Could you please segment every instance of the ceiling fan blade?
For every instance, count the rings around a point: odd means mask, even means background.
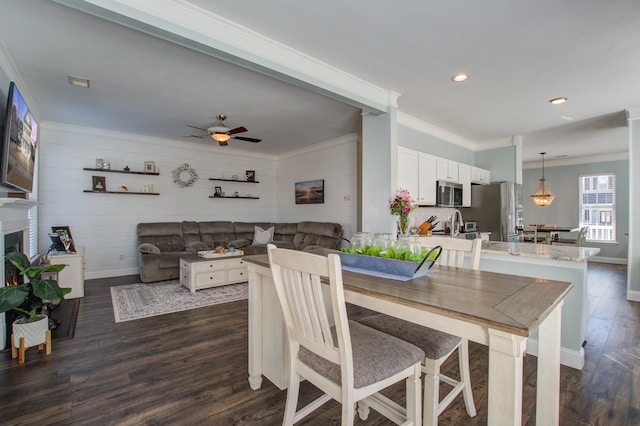
[[[246,128],[241,126],[242,127],[239,127],[229,130],[227,133],[231,135],[238,133],[247,132],[247,130]]]
[[[239,136],[232,136],[232,138],[245,141],[252,142],[256,143],[261,142],[261,139],[252,138]]]
[[[184,126],[193,128],[207,132],[207,129],[194,126],[190,125],[186,125]]]
[[[197,138],[201,139],[210,136],[208,135],[186,135],[181,137],[190,137]]]

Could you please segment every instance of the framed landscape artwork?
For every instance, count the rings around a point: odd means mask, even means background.
[[[314,180],[295,183],[295,204],[324,204],[324,179],[317,179],[319,180]]]

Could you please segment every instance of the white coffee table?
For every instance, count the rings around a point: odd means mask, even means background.
[[[223,256],[216,258],[205,258],[195,255],[184,256],[180,260],[180,284],[190,289],[191,293],[195,293],[199,289],[220,286],[247,281],[247,268],[240,254],[233,256]]]

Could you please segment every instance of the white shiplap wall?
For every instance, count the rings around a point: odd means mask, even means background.
[[[40,149],[40,246],[42,251],[50,244],[47,233],[51,226],[69,225],[76,243],[85,247],[86,278],[94,278],[134,274],[138,273],[138,260],[136,246],[136,225],[141,222],[152,222],[194,220],[275,221],[277,217],[276,197],[277,177],[277,159],[244,155],[209,144],[187,141],[166,140],[48,123],[42,126]],[[122,185],[128,186],[130,191],[139,191],[142,184],[152,184],[160,196],[83,193],[84,189],[91,189],[91,175],[106,176],[107,190],[116,190]],[[155,161],[161,176],[151,176],[83,171],[83,167],[95,167],[95,157],[110,161],[112,170],[121,170],[127,165],[134,171],[142,171],[144,161]],[[199,174],[199,180],[190,188],[181,188],[173,182],[171,171],[183,163],[187,163]],[[207,180],[211,177],[222,177],[223,172],[238,171],[242,176],[247,169],[256,171],[258,184],[216,182]],[[249,192],[260,197],[259,200],[210,199],[215,185],[220,185],[227,194],[238,191],[242,194]]]
[[[315,221],[337,222],[343,226],[344,236],[349,239],[356,229],[357,217],[357,134],[352,134],[310,147],[280,158],[278,162],[278,218],[280,222]],[[294,195],[295,182],[324,179],[325,199],[323,204],[296,205]]]
[[[356,134],[326,142],[281,158],[250,155],[202,142],[168,140],[50,123],[41,125],[39,153],[40,215],[40,252],[50,245],[47,234],[52,226],[69,225],[76,243],[85,247],[85,275],[86,279],[135,274],[139,273],[136,240],[136,224],[143,222],[195,220],[269,221],[285,222],[307,220],[321,220],[341,223],[345,229],[345,236],[351,235],[356,225]],[[293,194],[294,182],[325,178],[325,204],[295,206]],[[159,196],[83,193],[84,189],[91,189],[91,175],[106,176],[108,190],[116,190],[124,184],[132,191],[140,191],[143,184],[152,184]],[[83,167],[94,167],[96,157],[110,162],[112,170],[121,170],[127,165],[134,171],[142,171],[144,161],[155,161],[161,176],[150,176],[83,171]],[[192,187],[181,188],[173,182],[171,171],[183,163],[188,163],[200,176]],[[223,172],[237,172],[242,176],[245,170],[255,170],[258,184],[234,183],[208,181],[210,177],[222,177]],[[248,193],[259,196],[259,200],[234,200],[209,198],[217,184],[228,194],[238,190],[242,196]],[[345,195],[351,196],[349,201],[344,200]]]

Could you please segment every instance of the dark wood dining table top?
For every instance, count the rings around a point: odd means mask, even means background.
[[[343,270],[343,282],[345,291],[357,292],[399,304],[514,334],[529,337],[547,316],[564,298],[573,287],[572,283],[446,266],[434,266],[427,275],[406,281],[396,280],[366,274]],[[244,261],[269,268],[268,255],[244,256]]]

